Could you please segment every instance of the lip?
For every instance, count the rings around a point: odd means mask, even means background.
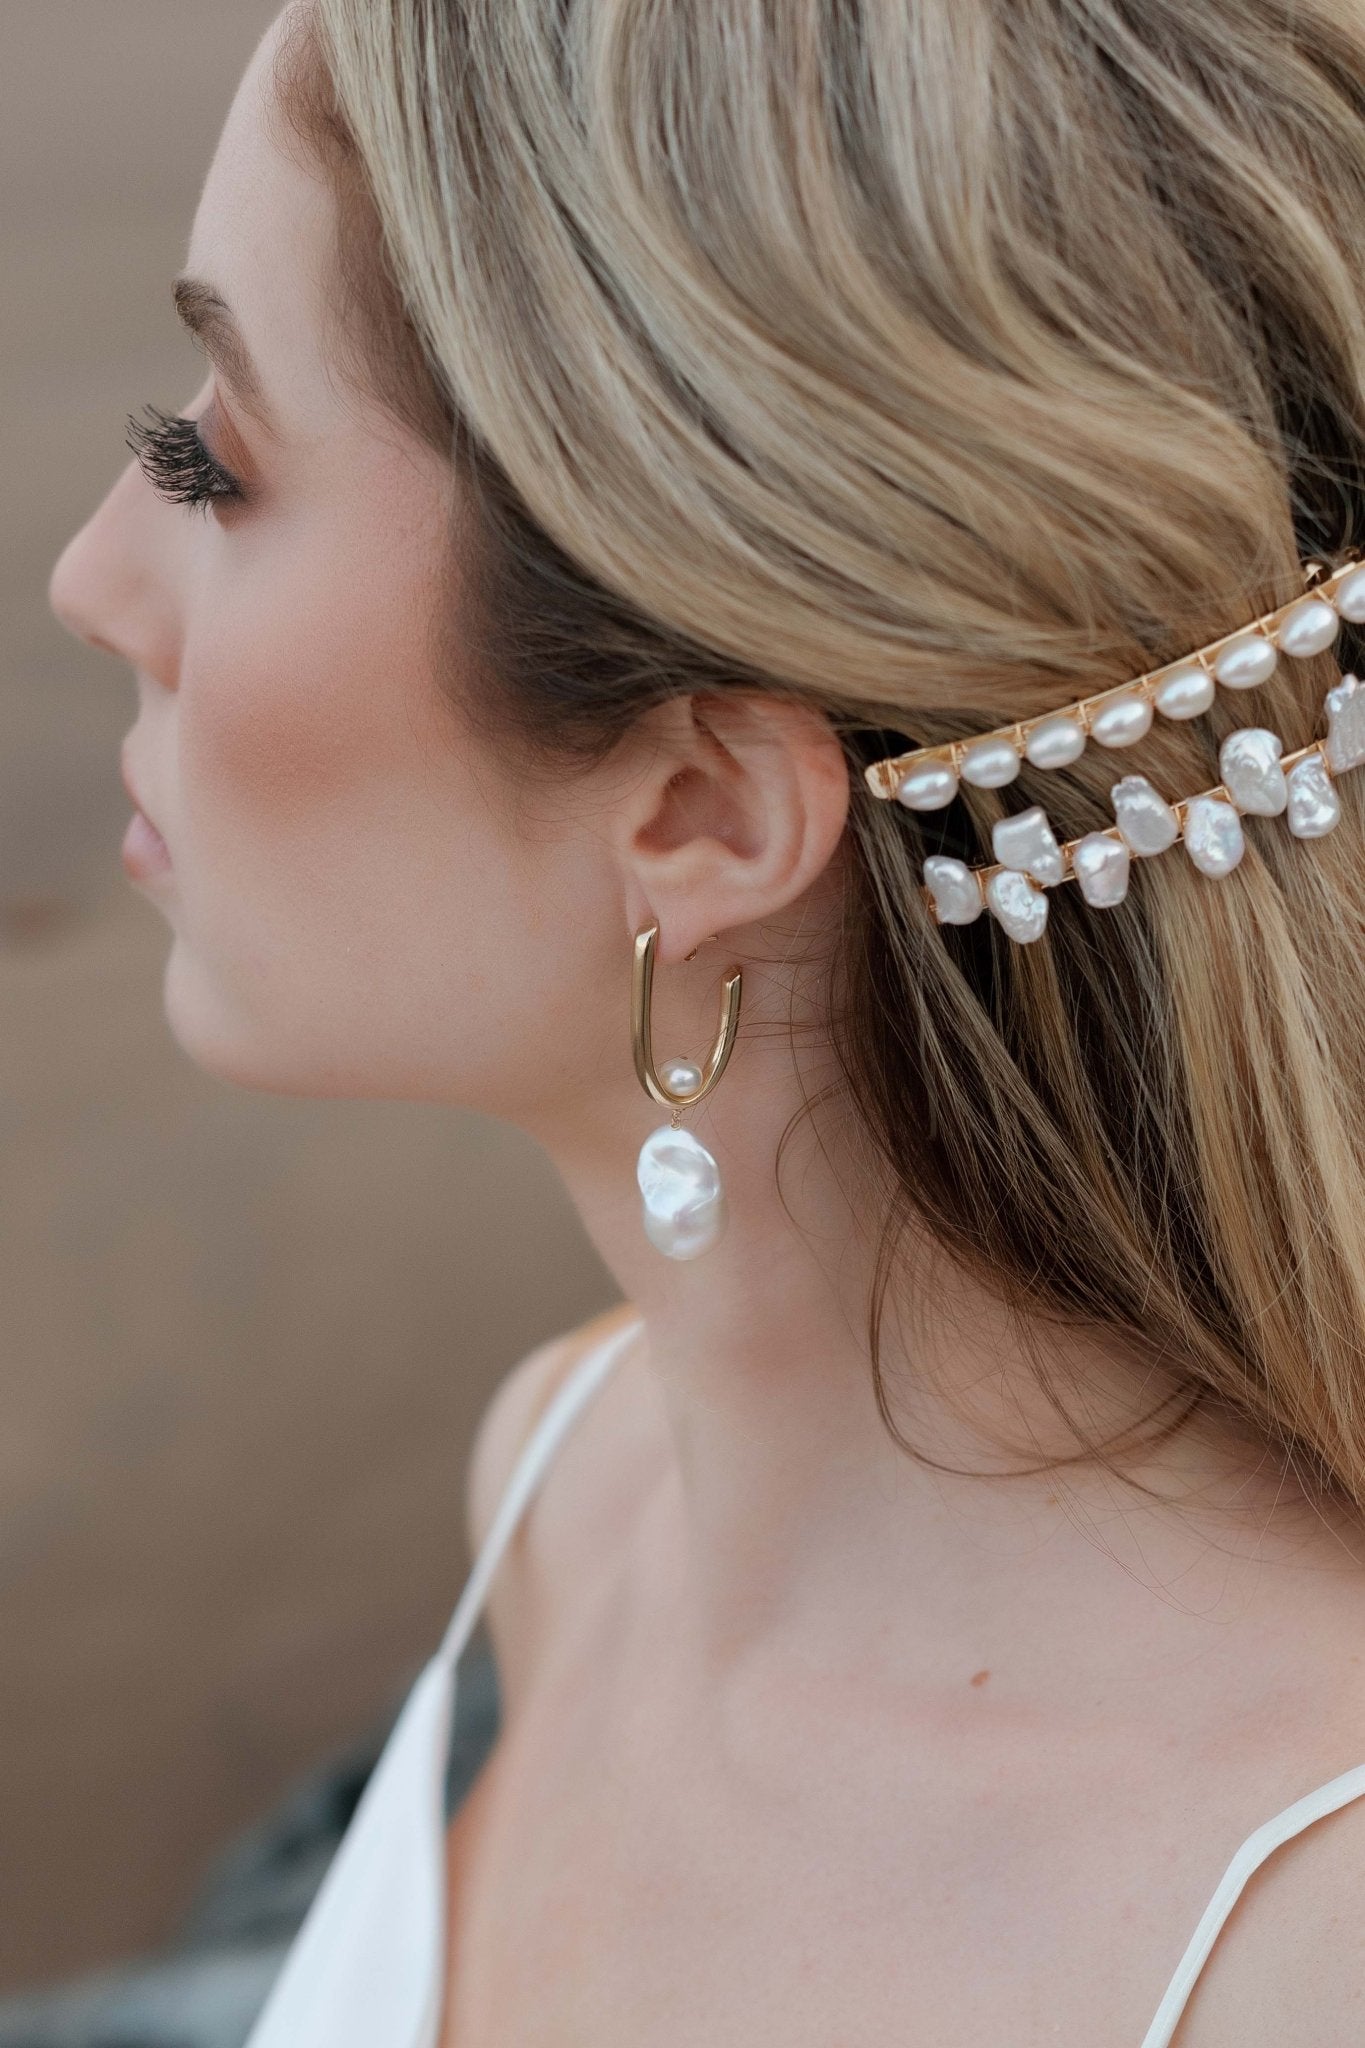
[[[155,824],[132,776],[125,745],[120,757],[120,773],[123,786],[133,805],[156,830]]]
[[[132,879],[142,880],[171,866],[170,854],[162,835],[147,811],[130,771],[125,750],[120,759],[121,781],[135,808],[135,814],[128,827],[121,851],[122,864]]]

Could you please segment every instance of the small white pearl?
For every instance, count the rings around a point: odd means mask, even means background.
[[[1297,659],[1305,659],[1324,651],[1334,643],[1340,627],[1340,616],[1332,605],[1320,597],[1308,596],[1295,603],[1285,615],[1275,635],[1277,644],[1282,651]]]
[[[958,778],[950,763],[931,760],[909,770],[899,784],[896,795],[901,804],[915,811],[930,811],[942,808],[952,801],[958,790]]]
[[[1010,869],[1001,869],[986,882],[986,896],[990,909],[1006,934],[1021,944],[1040,938],[1046,926],[1049,906],[1046,894],[1024,874]]]
[[[1112,698],[1095,712],[1091,721],[1091,737],[1101,744],[1113,748],[1129,746],[1142,738],[1150,729],[1153,717],[1152,703],[1138,694]]]
[[[1350,571],[1337,586],[1332,601],[1341,617],[1351,623],[1358,624],[1365,623],[1365,565]]]
[[[1086,747],[1086,733],[1077,719],[1063,714],[1056,714],[1041,721],[1029,734],[1025,747],[1026,757],[1032,765],[1046,769],[1056,769],[1070,764],[1080,757]]]
[[[701,1069],[693,1062],[680,1059],[672,1059],[664,1063],[660,1077],[666,1086],[676,1094],[690,1094],[701,1088],[703,1076]]]
[[[1085,900],[1094,907],[1112,907],[1123,901],[1128,891],[1131,858],[1128,846],[1120,839],[1106,832],[1095,832],[1085,836],[1074,845],[1072,852],[1072,866]]]
[[[1227,687],[1241,689],[1254,687],[1267,681],[1277,666],[1277,650],[1271,641],[1259,634],[1245,634],[1228,643],[1214,661],[1214,672],[1218,681]]]
[[[1220,778],[1229,795],[1240,811],[1256,815],[1273,816],[1281,814],[1286,808],[1288,793],[1284,769],[1279,765],[1284,746],[1279,737],[1268,729],[1248,727],[1231,732],[1222,743],[1219,755]]]
[[[1191,862],[1204,874],[1216,878],[1224,877],[1240,862],[1244,852],[1244,837],[1239,815],[1234,807],[1221,799],[1200,795],[1190,801],[1186,810],[1184,840]]]
[[[1020,757],[1013,743],[1003,738],[986,738],[968,747],[962,758],[960,771],[962,779],[978,787],[991,789],[1002,787],[1016,779],[1020,771]]]
[[[1305,839],[1319,837],[1333,829],[1340,819],[1342,809],[1319,749],[1307,755],[1288,772],[1288,828],[1292,835]]]
[[[992,844],[996,861],[1009,869],[1025,872],[1041,883],[1051,885],[1062,882],[1065,872],[1064,858],[1042,806],[1033,806],[1023,812],[997,821],[992,828]]]
[[[938,923],[965,924],[975,921],[985,907],[980,885],[975,873],[964,863],[950,856],[937,855],[928,857],[923,864],[924,879],[931,892]]]
[[[1188,719],[1204,713],[1214,701],[1215,685],[1212,675],[1198,663],[1184,665],[1170,672],[1155,690],[1153,700],[1156,708],[1163,716],[1173,719]]]

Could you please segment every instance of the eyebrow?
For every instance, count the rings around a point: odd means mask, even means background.
[[[224,376],[239,399],[267,430],[274,431],[273,422],[256,368],[231,308],[209,283],[193,276],[183,275],[174,280],[173,297],[180,318]]]

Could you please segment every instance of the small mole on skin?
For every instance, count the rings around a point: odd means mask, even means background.
[[[974,1687],[980,1687],[989,1679],[990,1673],[988,1669],[983,1669],[973,1674],[969,1682]]]

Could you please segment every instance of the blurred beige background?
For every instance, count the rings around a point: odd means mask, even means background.
[[[137,1950],[166,1934],[216,1845],[275,1800],[296,1774],[388,1712],[445,1621],[463,1570],[461,1490],[470,1429],[497,1375],[532,1343],[609,1302],[614,1293],[545,1162],[516,1134],[439,1109],[256,1097],[206,1077],[179,1052],[161,1016],[165,922],[124,877],[117,854],[129,810],[118,780],[118,746],[135,712],[131,675],[68,642],[46,614],[50,562],[124,462],[123,418],[143,403],[182,404],[201,374],[169,308],[200,182],[233,85],[274,0],[2,0],[0,7],[0,1071],[0,1986],[29,1985]]]

